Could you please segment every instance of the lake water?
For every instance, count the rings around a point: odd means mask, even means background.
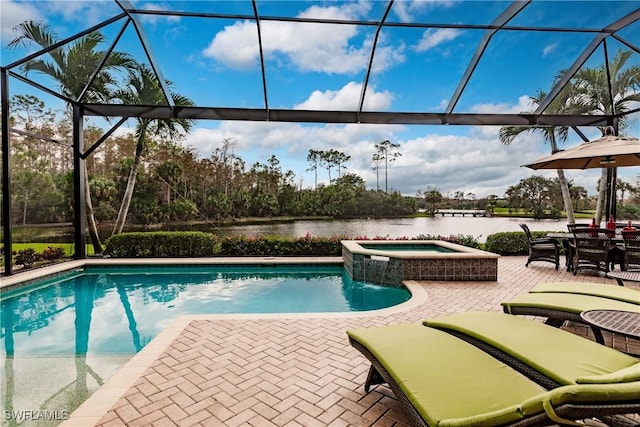
[[[330,220],[308,220],[284,221],[258,224],[246,224],[230,226],[220,226],[210,223],[168,225],[159,227],[151,226],[148,230],[189,230],[211,232],[223,236],[239,235],[250,236],[268,236],[301,237],[307,235],[327,237],[335,236],[364,237],[372,238],[378,236],[394,239],[401,237],[411,238],[421,235],[471,235],[481,242],[485,242],[488,235],[499,232],[522,231],[518,224],[526,223],[532,231],[566,231],[566,220],[537,220],[521,218],[456,216],[440,216],[433,218],[427,217],[407,218]],[[73,242],[73,228],[67,224],[58,226],[52,225],[39,229],[39,234],[30,241],[63,242]],[[98,228],[103,242],[110,236],[113,228],[111,224],[103,224]],[[142,231],[142,226],[125,227],[125,231]]]
[[[198,229],[210,231],[222,235],[251,235],[256,236],[277,235],[289,237],[301,237],[309,233],[313,236],[329,236],[342,235],[354,238],[364,236],[371,238],[378,236],[393,238],[406,237],[411,238],[422,234],[427,235],[440,235],[445,236],[462,234],[474,236],[479,242],[485,242],[488,235],[499,232],[514,231],[522,231],[518,224],[526,223],[532,231],[566,231],[566,220],[538,220],[518,218],[476,217],[469,216],[463,217],[440,216],[433,218],[422,217],[414,218],[372,219],[332,220],[300,220],[292,222],[223,227],[209,226],[203,227],[199,225]]]

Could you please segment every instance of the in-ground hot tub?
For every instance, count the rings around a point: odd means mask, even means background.
[[[341,242],[344,267],[353,280],[366,281],[378,284],[401,286],[403,280],[473,281],[496,281],[499,255],[492,253],[448,242],[435,240],[346,240]]]

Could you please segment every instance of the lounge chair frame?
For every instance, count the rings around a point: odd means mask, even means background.
[[[365,390],[368,394],[371,385],[386,383],[392,391],[410,420],[411,425],[430,427],[419,414],[391,375],[370,351],[358,342],[349,337],[350,344],[364,355],[370,361],[371,365],[365,385]],[[627,414],[640,411],[640,399],[636,403],[612,404],[586,404],[582,405],[566,404],[554,408],[555,414],[563,418],[577,420],[612,415]],[[547,426],[557,424],[543,413],[507,425],[512,427]],[[606,419],[610,425],[616,427],[631,427],[638,425],[625,417]]]
[[[461,332],[448,329],[446,332],[476,347],[524,375],[546,389],[552,389],[562,385],[529,366],[518,359],[498,348],[479,339],[472,337]],[[618,412],[609,413],[603,412],[597,415],[610,426],[621,427],[638,427],[638,422],[633,420]],[[622,408],[626,413],[640,412],[640,398],[637,404],[631,404],[619,405],[619,408],[611,408],[611,411],[617,411]]]
[[[515,315],[520,315],[541,317],[545,317],[547,319],[543,323],[556,327],[561,327],[566,321],[570,321],[583,324],[589,326],[593,333],[596,341],[601,344],[604,344],[604,338],[599,328],[586,324],[579,314],[571,312],[554,309],[535,307],[525,307],[512,306],[503,308],[504,313]]]

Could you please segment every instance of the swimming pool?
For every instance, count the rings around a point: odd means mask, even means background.
[[[168,267],[148,266],[106,267],[92,266],[16,290],[2,293],[1,305],[3,334],[0,340],[0,354],[43,355],[61,355],[90,353],[103,354],[130,354],[138,351],[176,316],[183,314],[343,312],[375,310],[395,305],[410,299],[410,294],[406,288],[385,287],[351,279],[341,266],[217,266]],[[9,333],[12,337],[10,347],[7,341]]]
[[[340,264],[330,265],[240,265],[132,266],[120,267],[90,266],[2,293],[1,300],[0,370],[3,411],[21,410],[23,415],[55,418],[44,423],[21,419],[21,425],[56,425],[65,418],[176,317],[183,314],[346,312],[372,310],[392,306],[408,300],[412,296],[407,289],[379,286],[351,279]]]
[[[453,253],[458,252],[454,249],[431,243],[412,243],[398,244],[388,243],[383,246],[373,243],[360,243],[360,247],[367,249],[390,251],[403,251],[401,252],[411,251],[443,253]]]

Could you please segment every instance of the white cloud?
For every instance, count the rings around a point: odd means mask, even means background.
[[[357,109],[361,94],[362,84],[350,82],[339,90],[335,91],[331,90],[321,91],[317,90],[312,93],[307,100],[294,106],[294,109],[309,110],[316,110],[320,109],[333,110],[353,110]],[[376,92],[374,88],[369,86],[365,101],[364,110],[373,111],[382,111],[387,110],[391,103],[393,97],[390,91]]]
[[[170,22],[179,22],[181,17],[177,16],[150,15],[145,14],[143,15],[139,15],[141,20],[146,23],[154,25],[162,20]],[[170,3],[145,3],[141,6],[143,10],[156,11],[171,11]]]
[[[392,10],[402,22],[412,22],[417,14],[437,8],[447,8],[454,5],[456,1],[446,0],[412,0],[408,1],[396,1],[393,6]]]
[[[555,51],[558,46],[558,43],[553,43],[549,45],[546,45],[543,49],[543,53],[542,51],[543,57],[549,56],[548,55],[554,51]]]
[[[15,38],[17,34],[13,32],[13,28],[17,25],[26,20],[42,21],[43,19],[41,12],[37,7],[35,3],[19,3],[7,0],[2,0],[0,3],[0,8],[2,9],[2,13],[0,13],[0,37],[5,45]]]
[[[375,143],[387,139],[399,144],[402,155],[389,165],[389,188],[413,195],[431,186],[445,193],[459,191],[474,193],[478,198],[493,194],[503,196],[507,188],[532,175],[541,175],[551,179],[557,176],[555,171],[536,171],[520,166],[547,154],[550,149],[540,133],[523,133],[509,146],[502,145],[498,138],[499,126],[458,127],[339,124],[309,125],[293,123],[220,122],[216,129],[199,128],[187,136],[186,144],[195,147],[202,157],[208,157],[226,137],[237,140],[236,152],[249,166],[257,161],[262,162],[273,154],[277,156],[284,170],[293,170],[297,180],[302,180],[305,186],[311,186],[315,179],[307,169],[306,157],[309,149],[325,150],[334,148],[352,157],[347,166],[347,171],[358,174],[365,179],[369,188],[376,186],[376,173],[371,169]],[[345,102],[349,93],[359,94],[360,86],[351,82],[336,92],[319,92],[297,107],[331,108]],[[564,172],[569,179],[586,188],[590,195],[594,194],[599,171],[572,171]],[[484,105],[475,107],[477,112],[493,110],[515,112],[530,110],[528,95],[523,95],[512,105]],[[637,168],[625,168],[624,175],[637,174]],[[324,171],[319,174],[319,182],[326,183],[327,177]],[[574,135],[566,145],[570,146],[580,142]],[[380,169],[379,182],[384,188],[384,171]],[[407,137],[417,132],[425,132],[422,136]]]
[[[256,26],[248,21],[243,22],[237,22],[230,26],[225,27],[225,29],[216,35],[208,47],[204,50],[203,54],[207,57],[213,58],[233,68],[250,68],[256,65],[259,55],[259,50],[257,42],[257,33]]]
[[[460,30],[448,28],[442,29],[428,29],[424,31],[422,37],[414,47],[415,51],[421,52],[429,50],[446,42],[453,40],[463,33]]]
[[[115,2],[104,0],[95,0],[91,1],[47,1],[37,2],[41,5],[46,14],[58,14],[62,16],[66,22],[71,22],[82,23],[86,27],[97,24],[105,19],[109,18],[122,11]]]
[[[262,21],[261,26],[262,45],[266,60],[288,62],[301,71],[349,74],[353,74],[362,70],[367,66],[372,41],[367,37],[358,42],[359,33],[354,25],[320,24],[289,22]],[[253,68],[258,65],[259,51],[256,25],[251,21],[242,21],[226,27],[215,35],[208,47],[203,52],[204,56],[214,59],[232,68],[243,69]],[[368,10],[367,3],[346,3],[339,7],[325,7],[313,6],[301,13],[299,17],[338,19],[353,19],[363,16]],[[376,70],[382,70],[404,60],[401,46],[392,49],[381,40],[377,47],[374,65]]]
[[[494,114],[517,114],[525,112],[531,112],[535,110],[536,106],[532,102],[529,95],[523,95],[518,98],[517,103],[511,105],[507,103],[491,104],[492,103],[476,104],[471,108],[471,112],[475,113]]]

